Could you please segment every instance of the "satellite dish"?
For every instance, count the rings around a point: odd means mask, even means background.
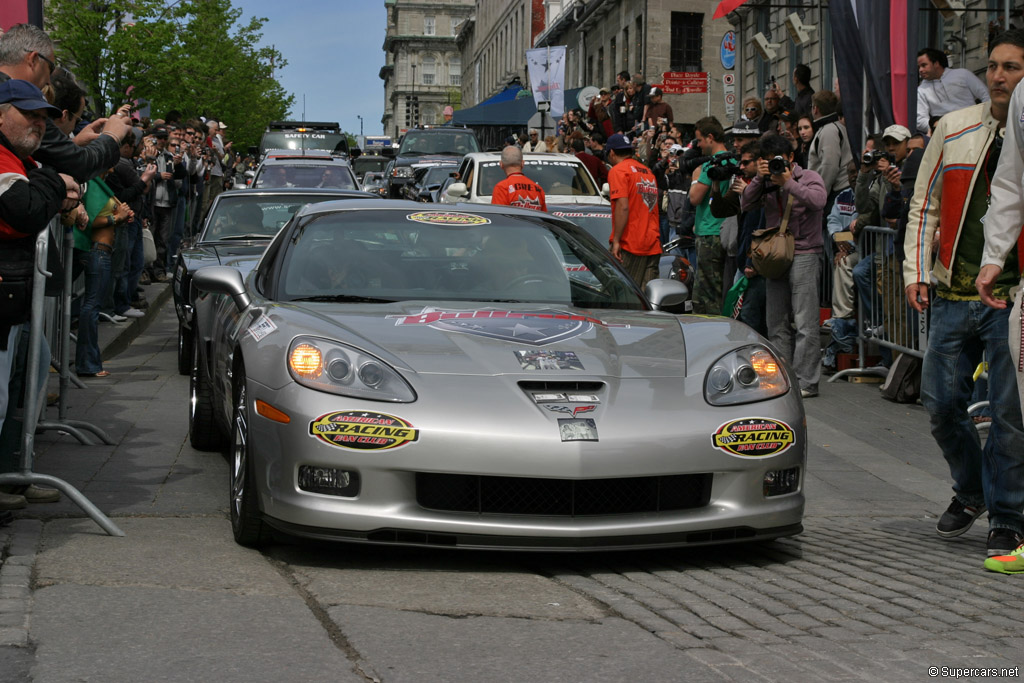
[[[591,101],[600,94],[599,88],[592,86],[589,86],[582,88],[577,97],[579,107],[585,111],[588,109]]]

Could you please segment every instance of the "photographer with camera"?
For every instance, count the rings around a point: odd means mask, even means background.
[[[696,211],[694,232],[696,237],[697,257],[697,275],[694,286],[693,301],[693,312],[714,315],[721,314],[724,295],[723,286],[727,253],[721,241],[721,228],[724,219],[714,216],[711,210],[712,197],[711,184],[718,183],[720,193],[724,193],[729,183],[729,177],[712,178],[708,171],[715,165],[715,159],[702,162],[700,167],[692,170],[689,200]],[[696,142],[704,156],[713,157],[728,154],[724,141],[725,135],[723,127],[715,117],[705,117],[696,122]]]
[[[820,175],[793,162],[794,151],[791,142],[779,135],[767,135],[760,141],[760,157],[757,162],[757,173],[743,191],[741,206],[745,212],[764,206],[767,227],[781,225],[787,212],[789,216],[787,229],[794,237],[794,260],[783,276],[766,281],[766,313],[769,338],[795,370],[803,398],[817,397],[821,368],[821,349],[819,335],[819,300],[818,293],[823,245],[822,219],[827,193]]]

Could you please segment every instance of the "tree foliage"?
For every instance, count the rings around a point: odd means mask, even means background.
[[[75,73],[95,99],[98,114],[109,112],[125,102],[139,99],[149,102],[154,118],[176,108],[186,116],[204,116],[228,122],[230,136],[239,146],[257,143],[267,121],[284,119],[294,99],[274,78],[274,71],[287,65],[280,53],[272,48],[258,46],[266,19],[254,17],[244,24],[239,23],[243,12],[225,0],[51,0],[46,9],[47,28],[57,43],[57,59]]]

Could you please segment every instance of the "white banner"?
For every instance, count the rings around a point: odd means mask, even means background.
[[[535,103],[546,101],[551,103],[550,114],[553,118],[558,119],[563,115],[565,110],[564,99],[564,83],[566,46],[554,46],[556,47],[539,48],[526,51],[528,71]]]

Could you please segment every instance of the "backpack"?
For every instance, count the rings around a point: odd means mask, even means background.
[[[888,375],[880,388],[881,394],[884,399],[900,403],[915,403],[920,395],[922,360],[905,353],[898,356],[889,369]]]

